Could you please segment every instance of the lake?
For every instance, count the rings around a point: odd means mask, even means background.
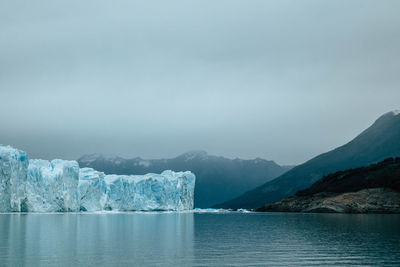
[[[262,266],[318,265],[331,266],[359,265],[384,266],[400,266],[400,215],[313,214],[275,213],[207,212],[162,213],[86,213],[34,214],[0,214],[0,265],[11,266],[72,266],[76,265],[87,266]]]

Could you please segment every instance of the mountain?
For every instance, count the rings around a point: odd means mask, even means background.
[[[374,124],[364,131],[350,142],[329,152],[322,154],[294,168],[275,179],[266,183],[231,200],[214,206],[220,208],[258,208],[265,204],[273,203],[291,195],[302,189],[305,189],[324,176],[337,171],[364,166],[384,160],[386,158],[400,156],[400,115],[398,111],[393,111],[383,115],[374,122]]]
[[[400,213],[400,158],[389,158],[379,163],[364,167],[337,172],[324,177],[305,190],[299,191],[293,196],[272,204],[267,204],[257,210],[260,211],[308,212],[336,212],[359,213]]]
[[[176,171],[183,171],[190,170],[196,175],[195,198],[194,203],[196,207],[205,208],[233,198],[245,192],[250,189],[260,185],[267,181],[277,177],[291,168],[288,166],[280,166],[274,162],[258,158],[253,160],[231,159],[209,155],[203,151],[191,151],[174,158],[168,159],[158,159],[146,160],[141,158],[125,159],[120,157],[95,154],[82,156],[78,161],[81,167],[90,167],[108,174],[135,174],[160,173],[165,170],[170,169]]]

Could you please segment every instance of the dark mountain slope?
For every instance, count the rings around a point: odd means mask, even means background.
[[[265,205],[257,210],[262,211],[278,211],[301,212],[341,212],[364,213],[369,212],[400,213],[400,158],[390,158],[379,163],[364,167],[337,172],[324,177],[305,190],[298,191],[294,196],[287,198],[275,203]]]
[[[296,167],[279,177],[256,188],[232,200],[215,206],[225,208],[256,208],[268,203],[272,203],[294,194],[298,190],[306,188],[324,176],[337,171],[364,166],[381,161],[386,158],[400,156],[400,116],[398,112],[389,112],[380,117],[375,123],[350,142],[329,152],[320,155]]]
[[[378,188],[380,187],[392,189],[396,191],[400,191],[400,158],[389,158],[376,164],[373,164],[367,167],[363,167],[341,171],[326,176],[319,180],[307,189],[298,191],[295,195],[298,196],[310,196],[318,193],[325,192],[338,193],[353,192],[368,188]]]
[[[136,174],[159,173],[167,169],[178,171],[182,171],[191,170],[196,176],[195,199],[195,207],[205,208],[230,199],[239,195],[250,189],[260,185],[280,175],[291,168],[279,166],[275,162],[257,158],[253,160],[229,159],[222,157],[212,156],[203,151],[192,151],[171,159],[164,159],[146,160],[139,158],[129,159],[125,159],[118,157],[108,157],[100,155],[87,155],[82,157],[78,160],[81,167],[90,167],[108,174]]]

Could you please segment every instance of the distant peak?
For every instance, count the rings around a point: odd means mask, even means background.
[[[98,153],[92,153],[94,154],[89,154],[85,155],[80,158],[79,159],[80,162],[90,163],[99,159],[108,160],[110,161],[115,160],[119,160],[124,159],[120,157],[115,155],[106,155]]]
[[[202,150],[191,150],[193,151],[189,151],[181,155],[180,157],[184,157],[186,161],[187,160],[190,160],[196,158],[196,159],[201,158],[201,159],[206,158],[208,157],[208,153],[206,151]]]
[[[394,110],[393,110],[382,115],[381,117],[392,116],[396,116],[400,114],[400,110],[396,110],[398,109]]]
[[[391,113],[395,116],[399,115],[400,114],[400,110],[396,110],[398,109],[391,111]]]
[[[208,153],[206,151],[202,150],[193,150],[189,151],[183,154],[184,155],[208,155]]]
[[[95,153],[97,154],[88,154],[81,156],[78,160],[78,161],[83,162],[92,162],[101,157],[103,157],[101,156],[103,155]]]
[[[397,119],[399,114],[400,114],[400,110],[393,110],[391,111],[386,113],[379,117],[375,122],[375,124],[377,123],[388,122],[393,121],[391,120]]]

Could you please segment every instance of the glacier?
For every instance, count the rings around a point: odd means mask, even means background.
[[[91,168],[81,168],[79,172],[79,181],[78,190],[80,206],[80,211],[99,211],[104,210],[105,204],[107,200],[107,194],[109,191],[106,184],[105,180],[105,176],[103,172],[99,172]]]
[[[28,157],[26,153],[22,151],[13,148],[9,146],[0,146],[0,212],[23,211],[26,202],[25,197],[25,187],[27,179]]]
[[[78,194],[77,190],[79,181],[79,164],[75,161],[69,161],[57,159],[50,161],[33,159],[35,160],[29,160],[28,171],[28,177],[26,185],[27,211],[38,212],[56,212],[79,211],[80,207]]]
[[[77,161],[56,159],[51,161],[38,159],[29,159],[26,153],[20,150],[7,146],[0,145],[0,212],[66,212],[111,210],[116,211],[148,211],[163,210],[180,211],[193,209],[195,175],[189,171],[181,172],[176,172],[169,170],[165,171],[160,174],[130,175],[108,175],[90,168],[79,168]]]
[[[107,184],[108,198],[104,209],[115,210],[185,210],[193,208],[194,190],[194,186],[195,176],[190,172],[174,172],[169,170],[158,174],[134,175],[106,175],[105,180]]]

